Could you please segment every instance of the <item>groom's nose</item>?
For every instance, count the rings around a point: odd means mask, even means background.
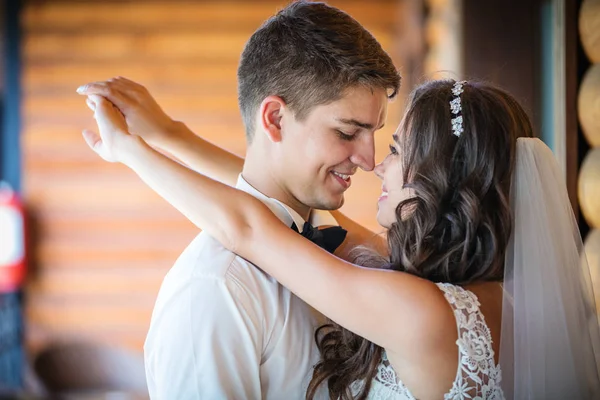
[[[374,169],[375,163],[374,155],[375,151],[374,139],[373,135],[364,135],[355,142],[353,147],[353,151],[351,156],[350,161],[365,171],[371,171]]]

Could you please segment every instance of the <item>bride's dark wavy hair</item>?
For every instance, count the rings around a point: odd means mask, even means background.
[[[396,219],[387,232],[389,258],[384,258],[364,248],[354,250],[353,261],[359,265],[403,271],[435,282],[446,282],[458,285],[467,285],[476,281],[501,281],[503,277],[505,252],[512,229],[512,218],[509,200],[510,184],[515,161],[516,141],[517,137],[533,137],[532,126],[526,113],[514,98],[506,92],[488,84],[468,82],[461,96],[464,131],[459,138],[452,133],[450,102],[454,97],[452,93],[453,79],[425,83],[413,91],[397,136],[404,169],[404,187],[412,189],[415,195],[396,206]],[[307,393],[307,399],[313,399],[322,384],[327,384],[331,399],[365,399],[382,357],[382,348],[332,322],[319,328],[315,335],[322,360],[316,365]],[[354,398],[350,388],[353,382],[362,380],[366,384]]]

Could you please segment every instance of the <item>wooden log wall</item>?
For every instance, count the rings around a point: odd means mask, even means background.
[[[94,125],[84,100],[74,92],[81,83],[122,75],[145,84],[171,116],[184,121],[200,135],[240,154],[244,153],[245,141],[236,99],[236,69],[243,46],[254,30],[267,18],[285,5],[284,1],[55,1],[26,1],[23,12],[22,121],[23,191],[34,222],[33,271],[27,288],[26,315],[28,346],[33,353],[52,340],[87,340],[113,344],[141,352],[156,296],[163,277],[198,230],[137,179],[126,167],[101,161],[84,143],[80,130]],[[400,41],[402,2],[350,0],[331,2],[362,22],[392,55],[398,67],[403,65]],[[360,174],[348,195],[345,212],[375,229],[376,200],[381,184],[372,174]],[[392,133],[398,124],[403,103],[402,97],[390,106],[387,126],[377,137],[378,160],[383,158]]]

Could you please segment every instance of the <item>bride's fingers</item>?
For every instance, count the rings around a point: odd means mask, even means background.
[[[107,101],[105,98],[99,95],[95,94],[91,94],[87,96],[87,99],[90,101],[97,107],[102,104],[102,103]]]
[[[99,154],[101,150],[102,144],[102,140],[100,136],[96,132],[86,129],[82,132],[85,141],[90,148],[95,152]]]
[[[109,100],[103,96],[97,95],[89,95],[88,99],[94,106],[93,110],[96,118],[98,113],[110,118],[115,118],[125,120],[123,114],[120,109]]]
[[[117,161],[115,156],[109,149],[102,139],[102,137],[97,133],[93,131],[85,129],[82,133],[85,141],[90,148],[103,159],[109,162],[113,162]]]
[[[118,108],[109,100],[101,96],[95,95],[88,95],[86,99],[86,103],[91,110],[95,111],[97,107],[98,99],[101,99],[109,105],[112,106],[113,109],[118,110]]]
[[[95,111],[96,107],[96,105],[91,99],[87,98],[86,101],[87,106],[91,109],[89,110]]]

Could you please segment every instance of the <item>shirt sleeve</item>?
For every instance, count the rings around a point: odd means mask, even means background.
[[[146,368],[150,395],[153,400],[184,399],[261,399],[260,363],[262,350],[262,337],[260,309],[249,292],[238,281],[213,277],[203,277],[194,279],[166,301],[162,307],[156,310],[145,348]]]

